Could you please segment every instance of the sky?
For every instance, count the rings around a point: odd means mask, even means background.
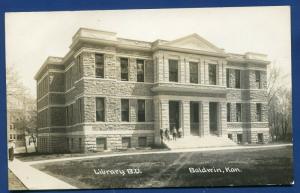
[[[290,20],[290,10],[288,6],[270,6],[268,7],[246,7],[224,8],[203,8],[181,9],[159,9],[121,10],[77,11],[53,12],[14,12],[6,13],[5,18],[6,52],[6,65],[14,67],[20,76],[20,79],[27,88],[32,96],[36,96],[36,83],[34,76],[48,56],[54,56],[63,57],[68,52],[72,37],[80,27],[92,28],[100,30],[116,32],[118,37],[146,41],[154,41],[158,39],[173,40],[194,33],[198,34],[215,45],[220,48],[224,48],[226,52],[237,53],[242,54],[246,52],[255,52],[267,54],[272,66],[275,65],[281,69],[281,77],[288,86],[291,82],[291,53]]]

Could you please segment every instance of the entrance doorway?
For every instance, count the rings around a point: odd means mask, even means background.
[[[199,136],[199,103],[197,102],[190,102],[190,131],[191,135],[195,135]]]
[[[169,121],[170,131],[175,127],[177,129],[179,128],[180,124],[180,108],[179,103],[180,105],[179,101],[169,101]]]
[[[218,135],[218,103],[216,102],[210,102],[209,105],[209,116],[210,130],[210,134],[214,135]]]
[[[257,135],[258,139],[258,143],[263,143],[263,133],[258,133]]]

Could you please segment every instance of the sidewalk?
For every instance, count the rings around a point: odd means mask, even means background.
[[[45,160],[35,161],[25,162],[29,165],[39,164],[44,163],[56,162],[65,161],[76,160],[91,159],[95,158],[116,157],[123,156],[138,155],[159,154],[182,153],[180,152],[201,152],[214,151],[227,150],[248,149],[255,149],[272,148],[279,147],[292,146],[292,144],[279,144],[275,145],[267,145],[247,146],[238,146],[218,147],[197,148],[182,149],[178,149],[165,151],[161,151],[141,152],[121,153],[110,154],[100,155],[102,154],[97,155],[74,157],[62,158]]]
[[[50,189],[77,189],[77,188],[66,183],[60,180],[40,171],[34,168],[27,163],[26,162],[22,162],[18,159],[14,159],[14,161],[8,161],[8,166],[9,168],[19,179],[29,190],[40,190],[45,189],[43,190]]]

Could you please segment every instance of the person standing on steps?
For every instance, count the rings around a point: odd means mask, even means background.
[[[162,128],[161,127],[160,132],[161,143],[163,143],[164,137],[164,129]]]
[[[176,140],[177,134],[177,130],[175,126],[174,127],[172,131],[173,139],[175,142]]]

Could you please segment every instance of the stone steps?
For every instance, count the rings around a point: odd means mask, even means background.
[[[194,136],[186,136],[182,138],[178,138],[176,141],[172,140],[169,141],[165,140],[164,143],[169,149],[181,149],[192,148],[196,148],[217,147],[236,146],[237,144],[233,141],[226,137],[221,137],[210,135],[204,137]]]

